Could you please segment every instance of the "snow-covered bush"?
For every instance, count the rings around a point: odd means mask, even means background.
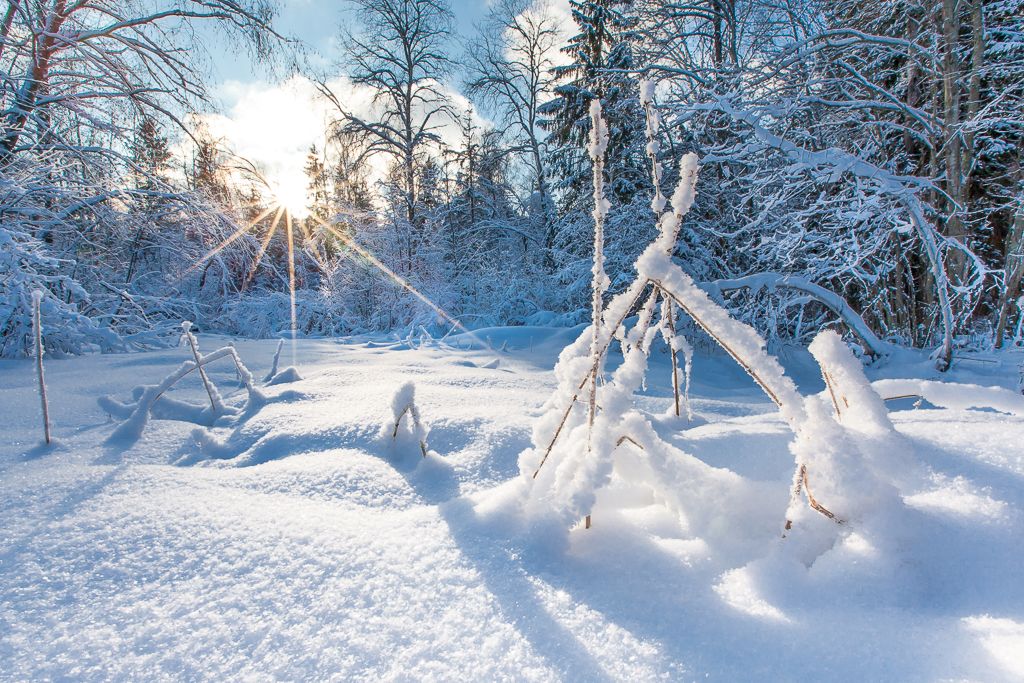
[[[122,341],[115,334],[80,312],[79,305],[89,303],[89,296],[81,285],[68,274],[73,263],[50,255],[45,243],[33,235],[30,226],[17,220],[4,219],[0,224],[0,357],[28,357],[32,350],[32,291],[46,292],[40,306],[44,333],[43,342],[48,353],[55,356],[79,354],[91,349],[109,351],[123,349]],[[6,212],[4,202],[22,195],[21,189],[7,184],[0,188],[0,212]]]
[[[244,364],[233,346],[226,346],[205,355],[197,355],[198,360],[186,361],[157,384],[137,387],[132,402],[123,403],[106,396],[98,398],[99,406],[113,417],[123,418],[123,422],[114,430],[108,439],[109,443],[131,444],[140,438],[151,416],[167,419],[187,421],[209,425],[219,418],[249,414],[265,403],[266,397],[255,385],[253,375]],[[203,371],[204,366],[223,358],[230,358],[234,364],[240,381],[247,390],[246,403],[240,409],[226,405],[213,383],[207,378],[204,383],[210,393],[211,406],[198,406],[168,398],[164,395],[179,381],[194,371]]]
[[[415,402],[415,385],[411,382],[407,382],[400,387],[393,397],[391,405],[392,421],[385,425],[383,430],[385,437],[394,442],[403,441],[410,441],[418,446],[422,456],[427,457],[428,450],[426,441],[428,432],[427,428],[422,423],[420,414]]]
[[[697,165],[695,156],[689,155],[681,162],[682,173],[669,210],[660,215],[659,235],[636,261],[636,280],[605,307],[599,297],[604,287],[601,234],[604,205],[600,169],[600,109],[595,107],[594,137],[590,145],[595,167],[595,241],[593,275],[593,323],[575,342],[564,349],[554,370],[559,384],[534,429],[532,447],[521,454],[519,464],[524,480],[522,506],[528,518],[554,518],[566,527],[585,517],[588,528],[598,492],[616,479],[643,486],[680,516],[680,522],[689,529],[708,512],[694,507],[680,492],[714,486],[721,477],[691,456],[662,441],[648,419],[633,406],[632,395],[642,386],[650,344],[659,332],[671,338],[673,306],[688,316],[747,372],[777,406],[795,435],[791,447],[795,460],[792,500],[784,527],[787,534],[797,527],[808,534],[802,546],[816,552],[828,547],[839,522],[862,521],[881,510],[890,510],[900,505],[893,482],[892,462],[883,457],[899,441],[879,395],[871,388],[858,361],[836,333],[826,330],[810,347],[820,364],[830,400],[820,396],[803,397],[776,359],[767,353],[765,341],[752,327],[734,318],[671,259],[682,220],[694,202]],[[604,380],[603,359],[613,338],[620,341],[624,361]],[[660,324],[652,325],[659,299],[663,301]],[[635,323],[629,328],[624,323],[632,310],[639,308]],[[666,203],[658,191],[653,204],[656,211]],[[652,152],[652,173],[657,182],[659,166]],[[626,447],[643,452],[627,456],[619,452]]]

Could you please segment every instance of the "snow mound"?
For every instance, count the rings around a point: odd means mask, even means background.
[[[294,367],[289,366],[275,375],[266,383],[271,386],[301,381],[303,379],[298,370]]]

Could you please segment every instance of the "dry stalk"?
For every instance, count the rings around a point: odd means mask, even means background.
[[[822,374],[830,394],[835,411],[837,417],[841,417],[841,411],[838,399],[841,399],[845,407],[849,408],[849,402],[845,395],[839,394],[837,399],[835,382],[830,373],[822,366]]]
[[[546,449],[545,453],[532,476],[533,480],[537,478],[539,471],[546,462],[565,425],[572,410],[578,400],[580,394],[592,378],[590,371],[579,384],[554,433]],[[613,332],[621,326],[640,298],[649,283],[645,283],[639,290],[636,295],[612,329]],[[601,356],[606,353],[614,337],[613,333],[608,335],[608,339],[600,350]]]
[[[392,435],[392,439],[396,438],[402,417],[409,413],[413,422],[414,426],[418,431],[421,430],[421,423],[419,419],[418,412],[413,404],[408,404],[401,412],[395,422]],[[421,451],[422,457],[427,457],[427,447],[423,439],[421,438],[418,440]]]
[[[809,487],[807,468],[805,464],[801,464],[792,495],[794,499],[800,497],[802,493],[806,493],[809,506],[821,514],[839,524],[843,524],[845,522],[818,502],[813,495]],[[786,532],[792,529],[792,520],[787,519],[784,528]]]
[[[811,507],[828,518],[833,520],[838,524],[842,524],[843,520],[839,519],[836,515],[819,503],[817,501],[810,490],[806,465],[801,465],[801,477],[803,484],[803,488],[807,496],[808,502]]]
[[[197,347],[195,339],[190,330],[186,328],[185,333],[194,357],[197,368],[209,398],[211,406],[211,414],[216,414],[216,402],[214,398],[212,389],[208,378],[204,370]]]
[[[674,294],[665,288],[659,281],[652,279],[648,281],[660,289],[673,301],[707,334],[733,358],[755,381],[777,406],[782,407],[782,402],[753,368],[748,364],[722,339],[709,328],[700,317],[694,313]]]
[[[41,292],[36,291],[33,295],[33,323],[35,342],[36,367],[41,401],[45,443],[50,445],[51,439],[48,403],[44,374],[43,355],[44,351],[42,339],[40,306],[41,308]]]
[[[837,399],[833,382],[829,373],[822,366],[822,375],[824,379],[832,401],[837,418],[841,416],[841,411]]]
[[[183,373],[175,382],[175,383],[166,388],[169,390],[172,387],[179,381],[194,371],[203,367],[227,355],[231,356],[236,366],[236,371],[239,371],[239,366],[240,360],[233,348],[230,353],[218,355],[219,351],[212,352],[202,359],[199,365],[194,365]],[[153,400],[153,403],[161,397],[166,390],[156,395]]]
[[[623,435],[619,437],[616,443],[616,448],[620,447],[624,442],[628,442],[635,446],[641,450],[645,450],[643,446],[634,439],[628,435]]]
[[[674,410],[676,418],[680,416],[680,394],[677,357],[674,345],[674,337],[676,333],[675,324],[672,306],[672,301],[667,301],[667,312],[668,318],[667,323],[670,333],[668,343],[670,353],[672,373],[672,380],[674,396]],[[664,298],[664,291],[662,295]]]

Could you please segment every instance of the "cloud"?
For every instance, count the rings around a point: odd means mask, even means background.
[[[338,116],[332,105],[320,96],[314,84],[304,76],[294,76],[278,83],[227,81],[219,87],[218,94],[226,105],[223,113],[202,113],[195,116],[224,149],[255,164],[263,173],[281,199],[292,205],[299,204],[304,199],[307,183],[304,168],[310,148],[314,145],[321,151],[325,148],[328,124]],[[361,92],[345,79],[341,78],[329,83],[335,91],[344,94],[345,101],[368,110],[371,98],[370,92]]]
[[[303,200],[308,182],[304,168],[310,148],[314,144],[322,153],[327,143],[327,131],[331,122],[340,116],[333,104],[321,95],[312,81],[300,74],[278,83],[228,81],[220,86],[217,93],[225,105],[223,113],[205,113],[193,115],[224,149],[255,164],[270,182],[279,198],[294,206]],[[372,120],[374,116],[373,90],[352,84],[346,76],[330,80],[327,84],[340,102],[352,113]],[[446,122],[435,131],[449,145],[457,145],[462,137],[455,122]],[[381,179],[385,174],[387,158],[378,156],[368,162],[370,180]],[[462,94],[449,87],[442,87],[457,112],[466,110],[470,103]],[[476,124],[486,126],[487,122],[476,116]]]

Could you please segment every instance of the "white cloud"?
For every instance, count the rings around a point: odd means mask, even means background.
[[[314,84],[304,76],[294,76],[288,80],[274,84],[257,82],[247,83],[228,81],[221,86],[218,94],[226,104],[225,113],[206,113],[197,116],[216,140],[228,151],[257,165],[282,201],[297,208],[304,203],[307,179],[303,170],[310,147],[315,144],[319,150],[325,149],[327,125],[338,116],[332,104],[320,96]],[[371,98],[369,93],[353,87],[346,79],[335,79],[329,85],[341,95],[341,99],[355,108],[368,110]]]
[[[224,113],[205,113],[195,115],[206,127],[213,138],[226,150],[255,164],[265,176],[282,202],[297,207],[304,204],[307,181],[304,168],[310,147],[315,144],[321,152],[326,146],[328,125],[340,116],[333,104],[321,95],[311,80],[299,74],[279,83],[228,81],[220,86],[218,94],[226,104]],[[329,80],[328,85],[339,101],[353,114],[373,119],[373,94],[370,89],[353,85],[345,76]],[[460,134],[455,122],[447,122],[435,131],[449,145],[459,144]],[[470,103],[462,94],[444,86],[445,93],[457,112],[465,111]],[[375,180],[383,177],[388,159],[379,156],[369,161],[370,177]],[[486,126],[487,122],[476,116],[476,124]]]

